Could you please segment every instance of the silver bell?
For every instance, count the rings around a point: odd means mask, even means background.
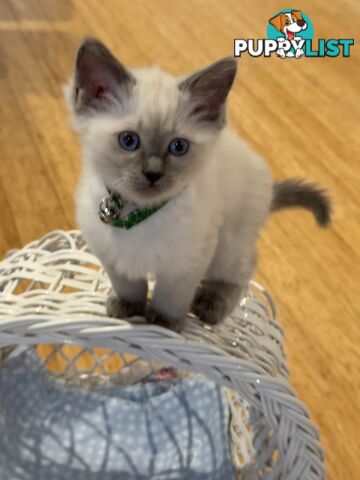
[[[100,218],[103,222],[108,224],[111,223],[119,217],[123,206],[121,200],[117,197],[116,200],[112,194],[111,196],[103,198],[100,203],[99,208],[98,214]]]

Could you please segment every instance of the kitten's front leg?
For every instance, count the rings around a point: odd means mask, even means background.
[[[112,284],[113,290],[107,300],[107,315],[111,317],[120,318],[126,318],[134,316],[144,316],[145,314],[147,291],[147,282],[145,279],[131,280],[125,275],[120,275],[116,273],[112,267],[106,268],[106,269]]]
[[[222,321],[228,315],[232,313],[245,290],[255,269],[257,257],[255,239],[243,234],[242,242],[240,232],[237,236],[229,236],[220,240],[218,248],[206,276],[197,290],[192,305],[192,310],[195,315],[205,322],[214,325]],[[240,240],[241,250],[237,244],[239,238]]]
[[[164,326],[176,331],[181,331],[186,315],[189,311],[191,302],[194,296],[195,290],[201,279],[202,274],[198,272],[191,272],[191,273],[179,275],[170,272],[168,276],[164,275],[158,276],[155,287],[152,300],[147,310],[146,317],[149,323],[153,323]]]

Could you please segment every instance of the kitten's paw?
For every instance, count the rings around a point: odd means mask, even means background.
[[[146,319],[148,323],[158,325],[169,329],[178,332],[182,331],[183,324],[183,320],[175,319],[167,316],[158,312],[149,305],[146,311]]]
[[[136,302],[130,302],[124,299],[120,299],[114,295],[110,295],[107,300],[106,307],[108,317],[119,318],[126,318],[134,316],[145,316],[145,303],[140,301]]]
[[[192,312],[201,320],[209,324],[214,325],[222,321],[225,317],[227,313],[227,301],[215,292],[209,290],[205,287],[199,287],[195,295],[192,305]]]

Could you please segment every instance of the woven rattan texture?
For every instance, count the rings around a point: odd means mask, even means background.
[[[292,480],[313,480],[324,479],[323,453],[317,430],[310,419],[307,409],[297,398],[290,384],[283,347],[283,332],[276,319],[276,312],[270,297],[259,285],[252,284],[246,297],[231,316],[222,325],[212,328],[205,326],[197,320],[189,318],[181,335],[160,327],[146,324],[141,317],[134,318],[132,323],[106,317],[104,303],[110,287],[109,282],[98,261],[88,250],[79,231],[55,231],[19,250],[10,252],[0,265],[0,361],[6,361],[6,347],[21,344],[34,345],[39,343],[70,344],[107,348],[136,355],[147,359],[158,360],[179,369],[201,373],[222,385],[235,391],[251,405],[250,419],[254,435],[255,461],[243,473],[243,479]]]

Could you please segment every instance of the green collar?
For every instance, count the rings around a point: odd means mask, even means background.
[[[168,201],[165,201],[153,207],[137,208],[132,209],[127,215],[121,216],[123,209],[129,205],[124,202],[118,193],[112,192],[108,188],[109,196],[104,198],[103,198],[100,204],[98,213],[100,218],[104,223],[112,225],[114,227],[123,228],[127,230],[132,228],[142,222],[165,205]]]

